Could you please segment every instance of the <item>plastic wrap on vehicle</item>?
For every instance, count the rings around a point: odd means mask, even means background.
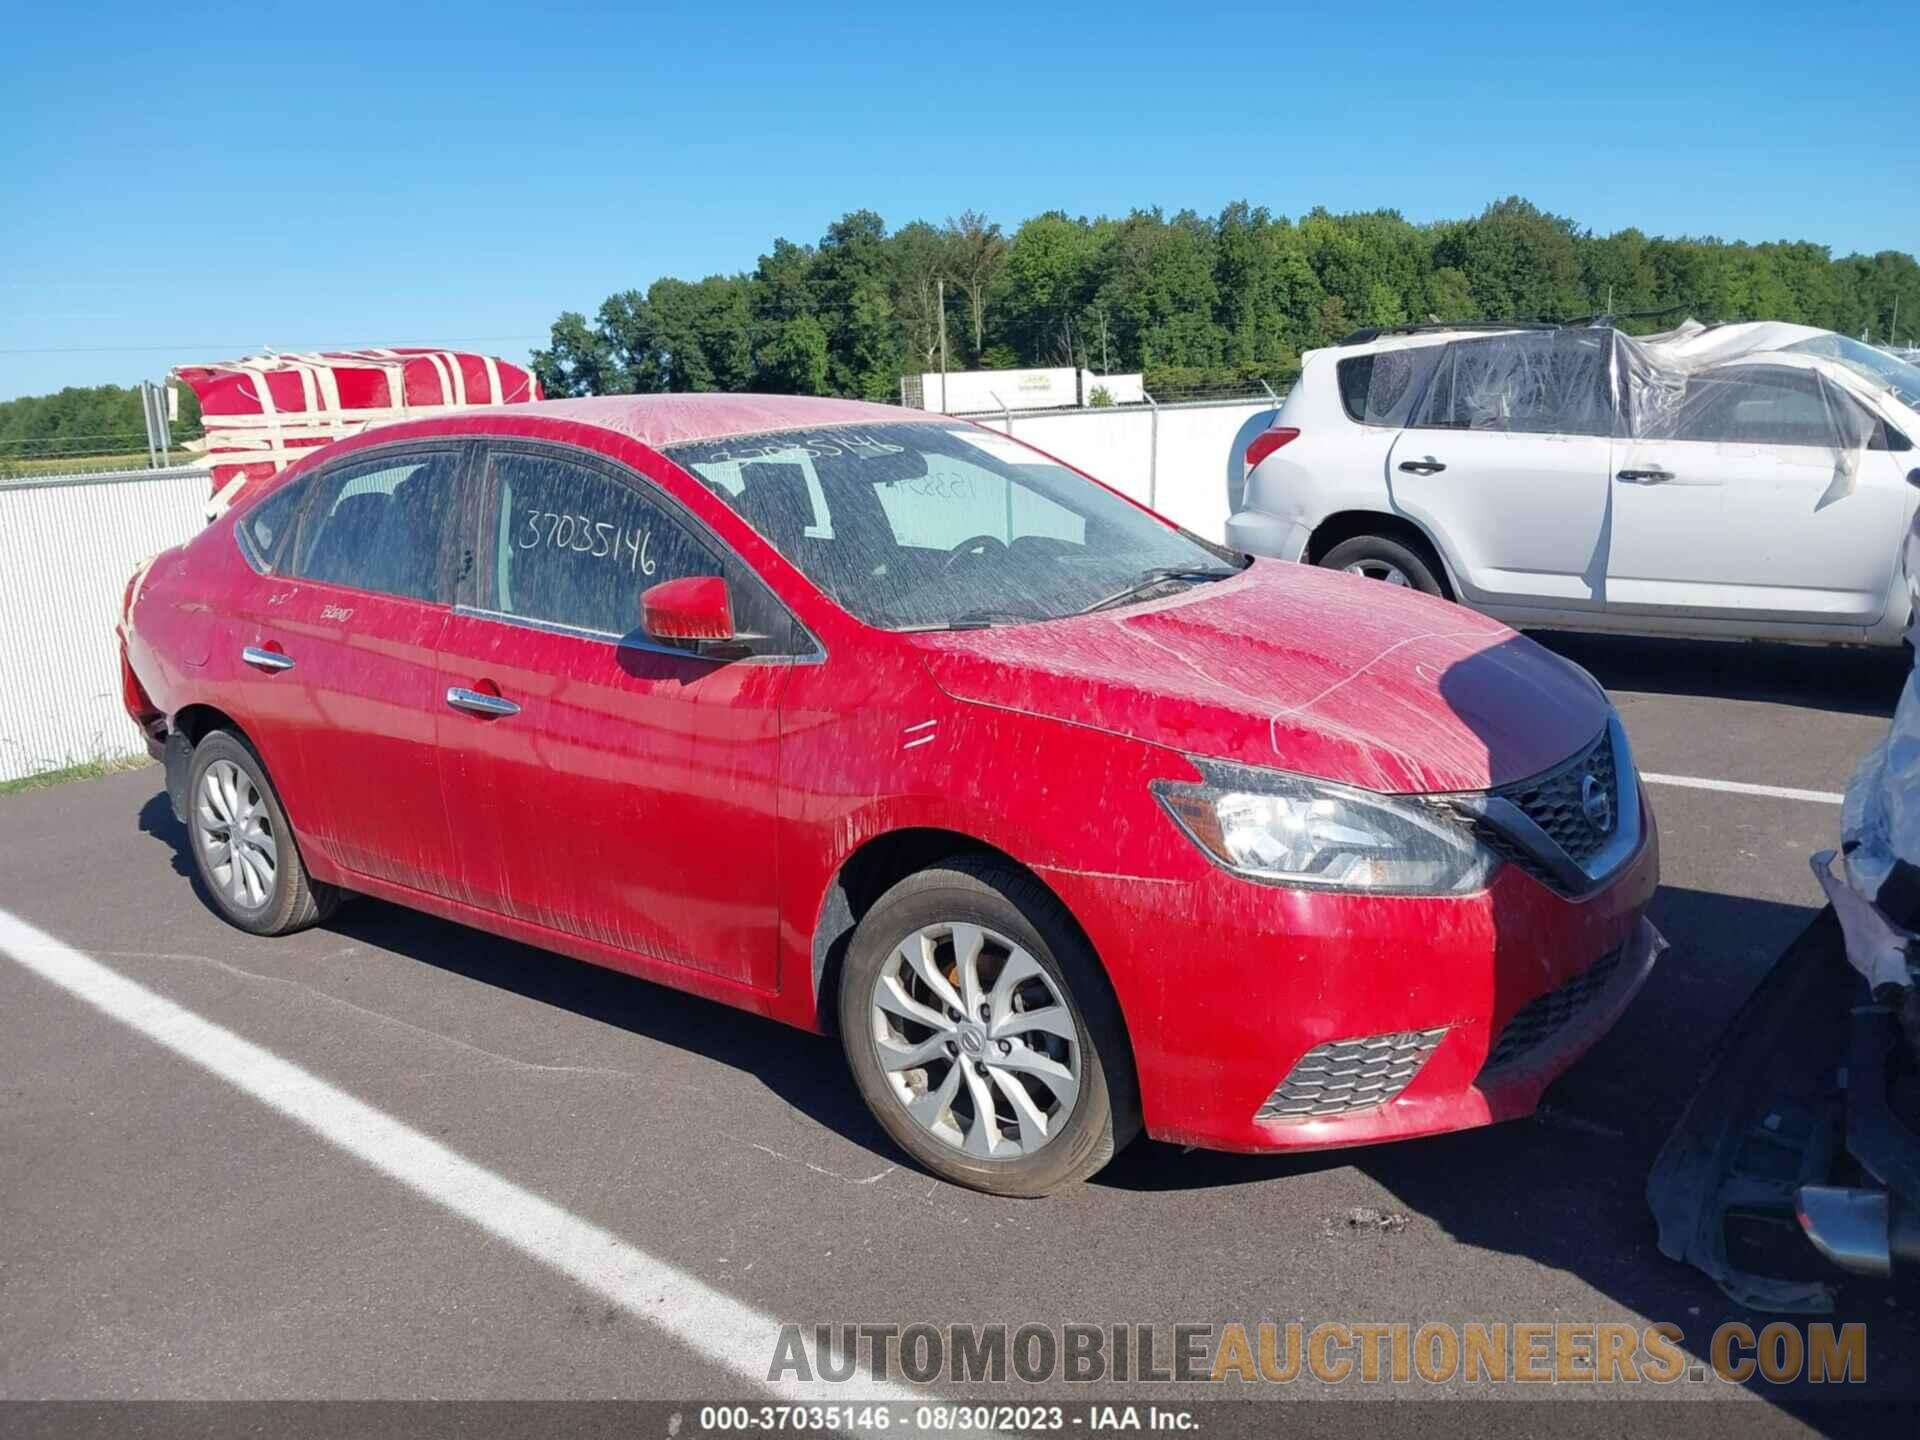
[[[1628,446],[1619,469],[1660,469],[1656,448],[1668,441],[1707,443],[1738,449],[1762,445],[1800,453],[1810,465],[1832,466],[1833,484],[1822,504],[1851,493],[1860,458],[1872,439],[1879,421],[1864,399],[1815,366],[1813,357],[1716,349],[1697,342],[1697,328],[1643,342],[1623,334],[1613,334],[1613,435]]]
[[[1613,424],[1609,372],[1614,331],[1595,328],[1507,332],[1449,344],[1432,376],[1416,422],[1424,427],[1533,434],[1607,434]]]
[[[1910,671],[1895,710],[1888,735],[1862,758],[1846,791],[1841,818],[1843,873],[1833,873],[1831,851],[1813,857],[1814,872],[1834,903],[1845,933],[1849,961],[1876,987],[1912,984],[1906,956],[1920,912],[1920,673]],[[1910,533],[1907,544],[1910,584],[1916,537]]]
[[[1898,701],[1888,736],[1863,757],[1849,785],[1842,812],[1842,847],[1848,879],[1854,888],[1904,923],[1916,917],[1920,899],[1920,675],[1911,673]]]
[[[1717,445],[1733,456],[1764,446],[1778,461],[1816,468],[1832,477],[1822,505],[1851,493],[1861,459],[1881,424],[1874,388],[1808,352],[1766,348],[1769,334],[1728,334],[1691,324],[1664,335],[1638,340],[1610,326],[1520,328],[1459,338],[1446,345],[1389,349],[1344,361],[1339,375],[1346,409],[1370,424],[1517,435],[1609,437],[1615,442],[1615,470],[1659,475],[1677,468],[1662,448],[1671,442]]]

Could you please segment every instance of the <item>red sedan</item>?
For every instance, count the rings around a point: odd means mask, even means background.
[[[376,896],[841,1037],[856,1084],[891,1137],[939,1176],[1002,1194],[1036,1195],[1091,1174],[1137,1134],[1235,1151],[1328,1147],[1445,1131],[1517,1115],[1626,1008],[1661,948],[1644,914],[1658,877],[1655,827],[1617,716],[1590,677],[1497,623],[1429,597],[1210,545],[1045,455],[985,428],[886,406],[780,397],[669,396],[550,403],[379,428],[303,460],[135,578],[122,625],[126,704],[161,756],[206,894],[232,924],[268,936],[321,922],[349,892]]]

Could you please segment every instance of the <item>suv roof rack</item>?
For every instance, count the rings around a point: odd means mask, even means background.
[[[1482,331],[1549,330],[1562,328],[1558,322],[1526,321],[1469,321],[1465,322],[1424,323],[1369,327],[1354,331],[1335,343],[1340,347],[1369,343],[1384,336],[1465,331]]]
[[[1684,303],[1658,309],[1633,312],[1603,313],[1559,320],[1474,321],[1415,323],[1361,328],[1335,343],[1340,347],[1369,343],[1384,336],[1465,331],[1540,331],[1579,328],[1618,328],[1619,321],[1660,318],[1690,308]]]

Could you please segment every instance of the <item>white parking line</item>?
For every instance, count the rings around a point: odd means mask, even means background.
[[[1730,781],[1642,772],[1641,778],[1651,784],[1751,795],[1841,806],[1845,798],[1842,793]]]
[[[783,1400],[813,1402],[867,1400],[922,1404],[932,1396],[878,1380],[866,1372],[847,1386],[767,1379],[781,1327],[775,1318],[709,1287],[698,1279],[489,1170],[296,1065],[140,985],[1,909],[0,950],[27,969],[194,1063],[368,1165],[662,1330],[699,1356]]]

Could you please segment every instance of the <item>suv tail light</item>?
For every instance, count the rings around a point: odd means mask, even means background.
[[[1245,451],[1245,465],[1249,472],[1274,452],[1296,439],[1301,433],[1297,427],[1273,427],[1263,432],[1252,440]]]

